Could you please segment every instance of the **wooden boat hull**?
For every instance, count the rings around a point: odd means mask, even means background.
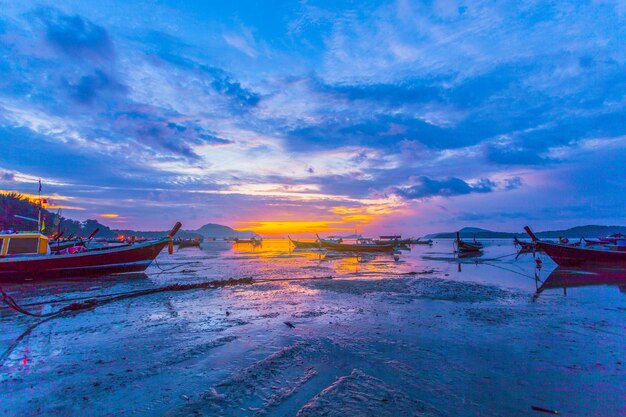
[[[479,242],[473,241],[475,242],[466,242],[461,240],[459,231],[456,234],[456,241],[455,241],[458,252],[463,254],[472,253],[477,253],[481,252],[483,248],[483,244]]]
[[[389,244],[387,245],[362,245],[354,244],[334,243],[322,241],[322,247],[328,250],[343,252],[360,252],[364,253],[369,252],[384,252],[391,253],[394,249],[394,245]]]
[[[201,242],[199,241],[181,241],[178,245],[179,249],[193,247],[201,247]]]
[[[537,248],[542,250],[556,263],[561,266],[601,265],[626,265],[626,252],[620,251],[603,250],[580,247],[537,241]]]
[[[291,243],[295,246],[295,249],[320,249],[321,247],[320,243],[318,242],[309,242],[297,241],[290,239]]]
[[[80,253],[61,255],[40,255],[17,257],[0,257],[0,282],[21,282],[27,280],[46,280],[70,277],[90,277],[132,272],[143,272],[169,242],[169,238],[161,240],[109,248],[95,249]]]
[[[521,241],[515,237],[514,240],[514,245],[519,246],[520,250],[520,253],[526,253],[533,252],[534,249],[536,252],[536,246],[534,243]]]
[[[423,241],[419,239],[404,239],[386,240],[382,240],[378,239],[373,241],[376,242],[374,243],[381,245],[386,245],[390,244],[397,245],[430,245],[432,244],[432,240]]]
[[[253,239],[235,239],[234,242],[238,244],[242,243],[243,244],[250,244],[254,246],[258,246],[262,244],[262,241],[259,239],[251,238]]]
[[[462,241],[458,241],[457,243],[458,251],[462,253],[474,253],[482,251],[482,247],[483,248],[481,244],[475,244],[469,243]]]

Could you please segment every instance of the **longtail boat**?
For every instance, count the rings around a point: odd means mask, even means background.
[[[617,244],[617,241],[620,240],[626,239],[626,235],[624,235],[620,233],[616,233],[603,238],[599,238],[600,242],[604,244]]]
[[[456,234],[456,239],[455,244],[459,253],[474,253],[481,252],[483,248],[483,244],[475,240],[475,238],[473,242],[467,242],[460,239],[460,234],[458,231]]]
[[[328,250],[343,252],[393,252],[395,245],[391,244],[376,244],[370,239],[357,239],[357,243],[353,244],[332,242],[323,240],[318,238],[321,243],[322,247]]]
[[[515,246],[520,248],[520,253],[526,253],[536,251],[536,246],[533,242],[529,242],[521,241],[516,237],[513,238],[514,244]]]
[[[175,242],[174,243],[178,245],[179,249],[187,248],[192,247],[201,247],[201,239],[197,238],[195,239],[182,239]]]
[[[294,245],[295,249],[321,249],[322,247],[320,242],[318,241],[310,242],[312,241],[297,241],[292,239],[288,236],[289,241]]]
[[[582,238],[585,243],[586,246],[601,245],[606,244],[606,242],[603,242],[601,239],[595,238],[588,239],[583,237],[584,238]]]
[[[580,238],[578,242],[572,242],[566,237],[559,237],[558,240],[560,244],[570,246],[581,246],[583,239],[582,237]]]
[[[622,246],[608,246],[604,249],[596,249],[587,247],[571,246],[559,243],[553,243],[539,240],[529,227],[525,225],[524,229],[532,239],[538,249],[542,249],[554,262],[561,266],[575,266],[601,264],[616,265],[626,265],[626,248]]]
[[[238,244],[239,243],[250,244],[253,246],[258,246],[262,244],[262,238],[258,237],[253,237],[249,239],[237,238],[234,239],[234,242]]]
[[[421,240],[421,238],[417,238],[419,239],[412,240],[411,239],[409,243],[415,245],[431,245],[433,244],[433,240],[431,239],[425,240]]]
[[[402,239],[401,235],[388,235],[386,236],[379,236],[379,239],[374,240],[374,243],[379,244],[385,244],[408,245],[432,245],[433,241],[429,239],[430,240],[421,240],[421,238],[414,239],[412,238],[408,238]]]
[[[13,234],[0,234],[0,282],[21,282],[27,280],[45,280],[69,277],[90,277],[132,272],[143,272],[162,250],[167,245],[172,243],[172,238],[182,226],[178,221],[166,237],[156,240],[113,247],[97,248],[92,249],[84,247],[74,253],[56,254],[50,251],[47,237],[37,232]]]
[[[378,237],[380,238],[375,240],[374,239],[374,243],[379,244],[406,244],[410,240],[408,239],[402,239],[401,235],[383,235]]]

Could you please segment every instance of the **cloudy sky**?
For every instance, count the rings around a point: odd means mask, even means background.
[[[178,218],[192,229],[210,221],[265,233],[328,233],[357,229],[366,233],[393,232],[414,235],[472,225],[501,230],[519,230],[525,223],[541,229],[588,224],[626,224],[626,3],[620,0],[570,1],[345,1],[101,1],[80,0],[50,2],[0,1],[0,190],[36,193],[38,178],[44,182],[44,194],[70,218],[95,218],[115,228],[166,229]]]

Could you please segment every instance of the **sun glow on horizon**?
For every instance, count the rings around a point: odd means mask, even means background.
[[[57,194],[47,195],[40,195],[35,194],[19,192],[4,190],[0,190],[0,195],[8,195],[15,194],[25,199],[34,204],[39,204],[40,200],[43,202],[42,207],[46,209],[57,209],[78,210],[82,211],[86,209],[81,207],[65,204],[59,204],[55,202],[55,200],[66,201],[70,201],[75,199],[72,197],[66,196],[62,196]]]
[[[242,231],[251,231],[263,235],[311,234],[344,231],[354,231],[355,227],[341,220],[321,220],[317,221],[299,220],[292,220],[290,221],[255,221],[239,222],[242,226],[235,228],[235,230]]]

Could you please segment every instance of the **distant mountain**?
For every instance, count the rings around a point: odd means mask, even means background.
[[[588,225],[586,226],[579,226],[563,230],[551,231],[547,231],[536,233],[537,236],[541,238],[557,238],[560,236],[564,236],[572,238],[577,238],[584,237],[588,238],[603,237],[613,234],[618,233],[626,234],[626,226],[610,226]]]
[[[249,238],[255,236],[254,232],[246,231],[239,232],[227,226],[209,223],[202,226],[198,229],[194,230],[180,230],[175,237],[188,238],[186,239],[193,238]],[[108,231],[108,228],[101,226],[101,230],[105,230],[110,233],[99,233],[98,236],[103,237],[111,237],[120,235],[145,237],[149,238],[165,236],[169,231],[145,231],[123,230],[112,230]]]
[[[499,238],[512,238],[515,236],[520,237],[521,235],[525,235],[525,233],[520,234],[504,232],[497,232],[479,228],[471,227],[466,227],[459,230],[460,237],[463,238],[473,238],[473,237],[486,239]],[[456,232],[446,232],[442,233],[438,233],[426,235],[425,238],[432,239],[437,239],[456,238]]]
[[[561,237],[576,238],[585,237],[590,238],[607,236],[616,233],[626,234],[626,226],[612,226],[584,225],[562,230],[535,232],[538,238],[554,239]],[[461,238],[473,238],[473,237],[485,239],[510,238],[516,237],[521,238],[529,238],[525,232],[516,233],[491,231],[489,230],[471,227],[467,227],[459,230]],[[436,233],[425,236],[425,238],[436,239],[456,238],[456,232],[445,232],[443,233]]]
[[[342,235],[330,236],[326,236],[327,239],[335,238],[348,239],[358,239],[362,238],[362,235],[360,234],[351,234],[349,235]]]
[[[216,224],[209,223],[204,225],[198,229],[194,231],[190,231],[198,234],[205,238],[209,237],[220,238],[234,237],[241,238],[250,238],[257,235],[250,231],[237,231],[227,226]]]

